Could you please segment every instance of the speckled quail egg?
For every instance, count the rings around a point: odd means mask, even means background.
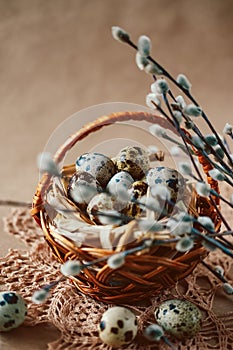
[[[136,200],[138,199],[147,193],[147,189],[148,187],[147,183],[143,181],[137,181],[133,183],[129,190],[129,194],[130,194],[132,200]]]
[[[137,324],[137,320],[135,314],[128,309],[124,307],[115,306],[107,310],[102,316],[99,326],[99,335],[101,340],[106,344],[113,347],[118,347],[123,345],[128,344],[133,341],[136,336],[138,327]]]
[[[192,337],[200,330],[201,324],[202,314],[200,310],[192,303],[184,300],[175,299],[173,300],[168,300],[162,303],[155,311],[155,317],[159,325],[166,331],[174,336],[179,339],[183,339]]]
[[[86,153],[82,155],[77,159],[76,164],[76,171],[79,172],[87,172],[91,174],[98,181],[102,187],[105,187],[111,178],[115,173],[116,172],[115,165],[112,160],[108,157],[102,154],[93,152],[89,152],[91,153]]]
[[[108,194],[106,193],[100,193],[93,197],[89,203],[87,207],[87,213],[92,221],[97,224],[102,224],[102,223],[99,216],[98,217],[98,212],[106,212],[110,211],[110,212],[114,211],[119,212],[123,209],[125,205],[120,202],[116,201],[116,199]]]
[[[4,292],[0,292],[0,331],[5,332],[18,327],[18,326],[24,322],[26,314],[27,314],[27,306],[24,300],[18,293],[10,291],[6,291]]]
[[[166,187],[169,191],[171,196],[171,200],[176,203],[177,198],[184,193],[185,185],[186,181],[183,177],[177,170],[162,166],[159,167],[153,168],[151,168],[147,173],[146,178],[147,184],[151,187],[153,187],[157,185],[161,185],[166,186]]]
[[[67,191],[68,196],[80,209],[85,210],[88,204],[93,197],[97,194],[102,191],[102,188],[97,180],[90,173],[86,172],[78,172],[73,175],[70,180],[69,183]]]
[[[134,181],[132,177],[129,173],[125,171],[121,171],[121,172],[115,174],[108,183],[106,188],[109,193],[117,198],[122,196],[121,195],[122,191],[128,190],[133,183]]]
[[[129,194],[129,201],[126,206],[122,211],[122,213],[130,217],[130,218],[139,217],[142,212],[142,208],[137,204],[134,201],[139,199],[147,193],[147,190],[148,186],[145,182],[141,181],[135,181],[131,186],[128,192]]]
[[[135,180],[139,180],[143,178],[145,174],[149,169],[150,164],[148,152],[142,148],[137,146],[130,146],[123,148],[118,154],[115,159],[116,165],[118,170],[121,171],[127,171],[134,179]]]

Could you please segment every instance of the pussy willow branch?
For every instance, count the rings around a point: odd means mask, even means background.
[[[186,142],[185,138],[186,134],[181,132],[183,131],[180,128],[179,124],[176,120],[171,109],[168,101],[166,97],[166,95],[164,95],[164,99],[168,109],[173,119],[173,122],[171,119],[161,107],[156,105],[156,106],[158,109],[167,119],[173,126],[175,126],[178,132],[181,136],[188,152],[192,163],[199,177],[199,179],[195,178],[197,181],[203,181],[203,178],[195,162],[192,154]],[[231,228],[228,224],[224,217],[220,211],[213,198],[210,195],[210,199],[215,208],[217,212],[217,213],[222,220],[225,226],[228,230],[231,230]],[[223,236],[221,240],[228,244],[230,244],[230,242],[226,239]],[[183,137],[182,138],[182,133],[183,135]]]
[[[219,198],[224,202],[230,206],[232,208],[233,208],[233,204],[232,204],[217,192],[212,189],[210,189],[211,194],[213,194],[213,195],[218,197]],[[195,175],[191,174],[189,175],[194,179],[199,182],[203,182],[199,180]]]
[[[209,265],[205,262],[206,261],[201,260],[201,264],[206,268],[214,275],[222,282],[224,283],[228,283],[228,281],[221,275],[217,272]]]
[[[4,206],[17,207],[24,207],[31,208],[32,204],[29,202],[25,202],[10,200],[0,200],[0,206]]]
[[[187,89],[186,89],[177,82],[167,70],[154,59],[150,56],[147,56],[147,59],[156,65],[162,72],[165,77],[166,77],[176,86],[193,102],[195,106],[199,107],[199,105],[195,99]],[[228,159],[228,160],[232,167],[233,167],[233,162],[230,155],[227,150],[221,139],[209,120],[206,114],[205,114],[203,110],[201,113],[203,118],[207,124],[210,129],[213,133],[218,141],[219,144],[222,148]],[[138,51],[138,47],[129,39],[125,42],[137,51]]]
[[[218,248],[224,253],[229,256],[233,258],[233,252],[231,251],[227,248],[221,243],[215,239],[206,235],[202,234],[201,232],[194,228],[193,228],[191,232],[193,234],[201,238],[211,244],[217,248]]]
[[[200,179],[196,178],[194,178],[198,181],[202,181],[203,183],[203,178],[196,164],[192,154],[186,142],[186,135],[180,128],[179,124],[176,120],[172,111],[169,103],[167,99],[166,94],[164,94],[163,97],[173,121],[171,119],[167,114],[161,107],[156,105],[156,106],[162,114],[166,117],[169,122],[173,124],[182,138],[190,157],[192,163]],[[217,213],[222,220],[225,226],[228,230],[231,230],[231,228],[220,211],[213,198],[210,195],[210,199],[215,208],[217,212]],[[227,240],[223,236],[221,240],[230,245],[232,244]],[[191,141],[188,137],[188,141],[191,142]]]
[[[171,108],[168,100],[166,94],[163,94],[163,97],[166,105],[170,114],[173,119],[173,124],[182,138],[184,143],[186,144],[186,140],[193,145],[192,141],[183,131],[180,127],[174,116],[173,112]],[[216,168],[220,171],[223,170],[215,163],[214,163],[204,150],[201,149],[203,148],[199,148],[200,153]],[[233,208],[233,206],[231,203],[215,192],[214,195],[218,195],[219,199],[220,198],[226,203]],[[200,179],[194,178],[198,181],[203,181],[203,179],[197,167],[195,165],[195,170],[197,171],[199,178]],[[227,178],[225,178],[225,180],[229,185],[233,187],[233,182],[232,182]],[[163,114],[163,115],[171,120],[164,111],[160,106],[160,110]],[[193,158],[193,157],[191,153],[189,151],[189,155],[192,160]],[[195,164],[194,160],[192,163]]]
[[[213,162],[213,163],[217,168],[218,166],[218,170],[224,171],[226,174],[232,177],[233,177],[232,169],[227,165],[221,157],[210,144],[208,144],[204,136],[195,123],[192,128],[192,129],[200,138],[206,146],[207,147],[208,147],[211,152],[216,158],[222,166],[223,168],[222,170],[217,164]],[[174,102],[176,102],[176,100],[170,89],[169,89],[168,93]],[[181,112],[183,117],[186,121],[190,121],[190,117],[189,119],[180,109],[180,113]],[[233,183],[232,184],[233,186]]]
[[[163,94],[163,97],[166,105],[173,120],[173,124],[174,124],[178,132],[182,138],[183,142],[186,140],[193,145],[192,141],[183,131],[180,127],[178,122],[177,122],[175,118],[168,100],[166,94]],[[205,150],[203,150],[200,146],[198,149],[201,153],[211,164],[214,167],[220,171],[224,171],[227,175],[232,176],[232,174],[231,168],[229,171],[224,169],[223,169],[209,157]],[[224,181],[228,183],[229,185],[233,187],[233,182],[229,179],[226,176]],[[202,136],[206,145],[208,146],[204,138],[204,136]],[[214,156],[216,153],[217,152],[214,152]],[[163,112],[164,116],[166,115]],[[223,161],[223,165],[225,164]],[[230,171],[231,173],[228,172]]]
[[[228,231],[231,231],[231,228],[226,220],[219,209],[212,195],[209,196],[211,202],[215,208],[215,209],[217,213],[221,219],[223,223]],[[229,242],[223,237],[222,239],[227,242]]]
[[[229,153],[231,154],[231,151],[228,143],[225,137],[223,138],[224,142],[224,143]],[[232,138],[233,140],[233,136],[232,134]]]
[[[190,140],[186,134],[180,127],[179,123],[177,122],[172,110],[168,101],[166,94],[163,94],[163,97],[166,105],[171,116],[173,120],[173,122],[180,136],[181,136],[183,141],[186,146],[187,150],[188,148],[187,141],[192,144],[192,140]],[[194,160],[193,156],[189,150],[189,156],[191,159],[194,166],[195,163],[195,169],[201,181],[202,180],[203,182],[203,179],[201,174]]]
[[[229,256],[233,257],[233,252],[230,251],[229,248],[232,249],[232,243],[227,241],[228,240],[224,239],[223,240],[226,244],[218,242],[217,240],[212,237],[204,235],[201,231],[198,230],[193,228],[191,232],[191,234],[193,234],[197,236],[198,237],[202,237],[203,240],[205,240],[221,250],[226,254]],[[193,222],[199,223],[198,224],[202,227],[203,227],[205,231],[209,233],[212,236],[214,232],[211,231],[199,222],[194,218]],[[173,204],[174,208],[177,208],[179,212],[180,211],[181,211],[179,207],[178,207]],[[179,223],[179,219],[178,221],[174,216],[173,218],[175,222]],[[223,237],[218,237],[222,240]],[[173,203],[169,201],[170,205],[171,204]]]
[[[179,135],[181,136],[183,141],[184,141],[185,146],[190,157],[192,163],[197,173],[201,180],[202,178],[202,176],[194,160],[190,150],[184,138],[184,135],[182,134]],[[176,126],[176,125],[163,109],[160,106],[156,105],[152,100],[152,103],[156,106],[160,113],[164,115],[169,122],[174,126]],[[176,130],[179,132],[179,129]]]
[[[171,350],[178,350],[166,336],[162,336],[161,338],[164,342],[165,344],[169,346]]]

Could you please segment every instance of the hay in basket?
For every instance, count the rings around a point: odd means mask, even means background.
[[[202,216],[211,218],[214,224],[216,233],[220,228],[221,220],[216,209],[216,205],[219,209],[219,197],[214,195],[212,201],[206,196],[200,196],[196,191],[194,186],[189,185],[184,195],[184,201],[187,205],[187,213],[197,220],[193,224],[194,229],[188,237],[185,232],[175,235],[167,229],[165,225],[172,216],[174,212],[155,221],[152,209],[146,207],[141,216],[131,219],[128,223],[120,224],[104,225],[93,223],[83,211],[68,198],[67,191],[69,180],[75,172],[75,164],[63,166],[60,177],[45,173],[39,183],[33,201],[32,215],[44,231],[45,238],[58,260],[63,263],[69,260],[78,260],[84,267],[80,273],[70,278],[79,291],[99,301],[121,304],[123,303],[134,304],[159,293],[164,289],[172,287],[177,281],[189,275],[199,262],[207,256],[208,251],[203,244],[205,234],[202,226],[198,222],[198,218]],[[64,144],[60,147],[53,158],[55,163],[59,165],[64,159],[68,151],[87,136],[113,124],[128,121],[145,121],[153,125],[158,125],[168,131],[177,135],[177,132],[172,124],[164,118],[149,112],[120,112],[101,117],[84,126],[66,140]],[[192,152],[196,155],[207,177],[207,181],[212,189],[219,194],[218,182],[209,176],[208,172],[212,167],[195,146],[191,145]],[[191,234],[194,244],[188,249],[177,249],[178,242],[182,239],[188,238]],[[109,262],[109,257],[123,258],[124,262],[113,267]],[[148,225],[153,221],[161,224],[159,229],[155,229],[155,225]],[[57,218],[63,218],[59,222]],[[194,236],[194,232],[200,232]],[[183,130],[188,135],[188,131]]]

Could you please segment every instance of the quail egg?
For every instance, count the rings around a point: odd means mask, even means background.
[[[183,339],[191,337],[195,335],[200,330],[201,324],[202,314],[200,310],[192,303],[184,300],[175,299],[173,300],[168,300],[162,303],[155,311],[155,317],[159,325],[166,331],[174,336],[179,339]]]
[[[5,332],[18,327],[18,326],[24,322],[25,317],[27,313],[27,306],[24,300],[18,293],[10,291],[6,291],[4,292],[0,292],[0,332]]]
[[[99,326],[99,335],[101,340],[106,344],[113,347],[117,347],[125,345],[131,343],[136,336],[138,327],[137,324],[137,320],[135,314],[131,311],[124,307],[116,306],[107,310],[102,316]]]
[[[185,185],[186,181],[183,177],[177,170],[162,166],[159,167],[153,168],[151,168],[147,173],[146,178],[147,184],[151,187],[153,187],[157,185],[161,185],[166,186],[166,187],[169,191],[171,196],[171,200],[175,203],[178,197],[178,194],[181,195],[184,193]]]
[[[142,148],[137,146],[130,146],[123,148],[118,154],[115,159],[116,165],[118,170],[121,171],[126,171],[135,179],[133,180],[138,180],[142,179],[145,174],[149,169],[150,164],[148,152]]]
[[[100,193],[93,197],[89,203],[87,207],[87,213],[92,221],[97,224],[103,224],[103,223],[100,219],[100,215],[98,215],[98,212],[108,212],[112,213],[115,212],[119,213],[125,205],[117,201],[116,200],[115,198],[111,196],[106,193]]]
[[[142,212],[142,208],[136,203],[134,201],[139,199],[147,193],[147,190],[148,186],[145,182],[141,181],[135,181],[131,186],[128,192],[129,194],[129,199],[130,199],[126,206],[121,212],[131,218],[138,217]]]
[[[106,188],[108,192],[116,198],[121,197],[122,193],[122,191],[124,192],[128,190],[133,183],[134,181],[132,177],[129,173],[125,171],[121,171],[121,172],[115,174],[108,183]]]
[[[76,164],[76,171],[79,172],[87,172],[91,174],[98,181],[102,187],[105,187],[111,178],[115,173],[116,172],[114,163],[113,162],[110,158],[102,154],[93,152],[89,152],[91,153],[86,153],[82,155],[77,159]]]
[[[69,183],[67,191],[68,196],[80,209],[85,210],[88,204],[93,197],[97,194],[102,191],[102,188],[97,180],[90,173],[86,172],[78,172],[73,175],[70,180]]]
[[[137,181],[133,183],[129,190],[130,195],[132,200],[136,200],[138,199],[147,193],[147,190],[148,186],[146,182],[142,181]]]

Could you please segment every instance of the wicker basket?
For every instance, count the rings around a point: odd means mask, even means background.
[[[189,275],[196,266],[208,253],[199,241],[195,241],[194,247],[186,253],[176,252],[175,243],[163,244],[127,256],[124,265],[117,269],[111,269],[105,261],[101,261],[93,266],[86,268],[76,277],[70,277],[78,290],[100,301],[111,303],[135,303],[159,293],[164,289],[172,286],[179,280]],[[102,248],[92,244],[92,240],[77,244],[71,239],[57,232],[51,228],[51,220],[43,201],[43,197],[51,184],[51,175],[45,174],[39,184],[33,202],[32,215],[44,231],[45,238],[58,260],[62,263],[70,259],[77,259],[84,263],[108,256],[114,253],[141,245],[140,234],[137,239],[131,239],[137,229],[136,219],[123,226],[117,236],[117,243],[114,249]],[[129,120],[140,121],[146,121],[150,123],[156,123],[176,133],[174,127],[165,119],[151,113],[139,112],[126,112],[113,114],[99,118],[83,127],[71,136],[67,140],[58,150],[53,158],[58,164],[63,160],[67,152],[79,141],[102,128],[115,123]],[[190,209],[194,215],[207,215],[212,218],[217,231],[220,227],[220,220],[213,205],[208,198],[200,197],[193,191]],[[199,155],[199,160],[202,165],[208,181],[214,190],[219,191],[217,182],[208,177],[208,172],[212,167]],[[76,218],[82,225],[84,231],[85,227],[92,229],[90,224],[74,204],[70,201],[69,205],[77,210]],[[75,172],[75,165],[63,167],[63,179],[65,183]],[[99,236],[98,226],[94,226],[96,232]],[[167,236],[158,235],[158,239],[162,239]],[[215,198],[216,204],[219,205],[218,198]]]

